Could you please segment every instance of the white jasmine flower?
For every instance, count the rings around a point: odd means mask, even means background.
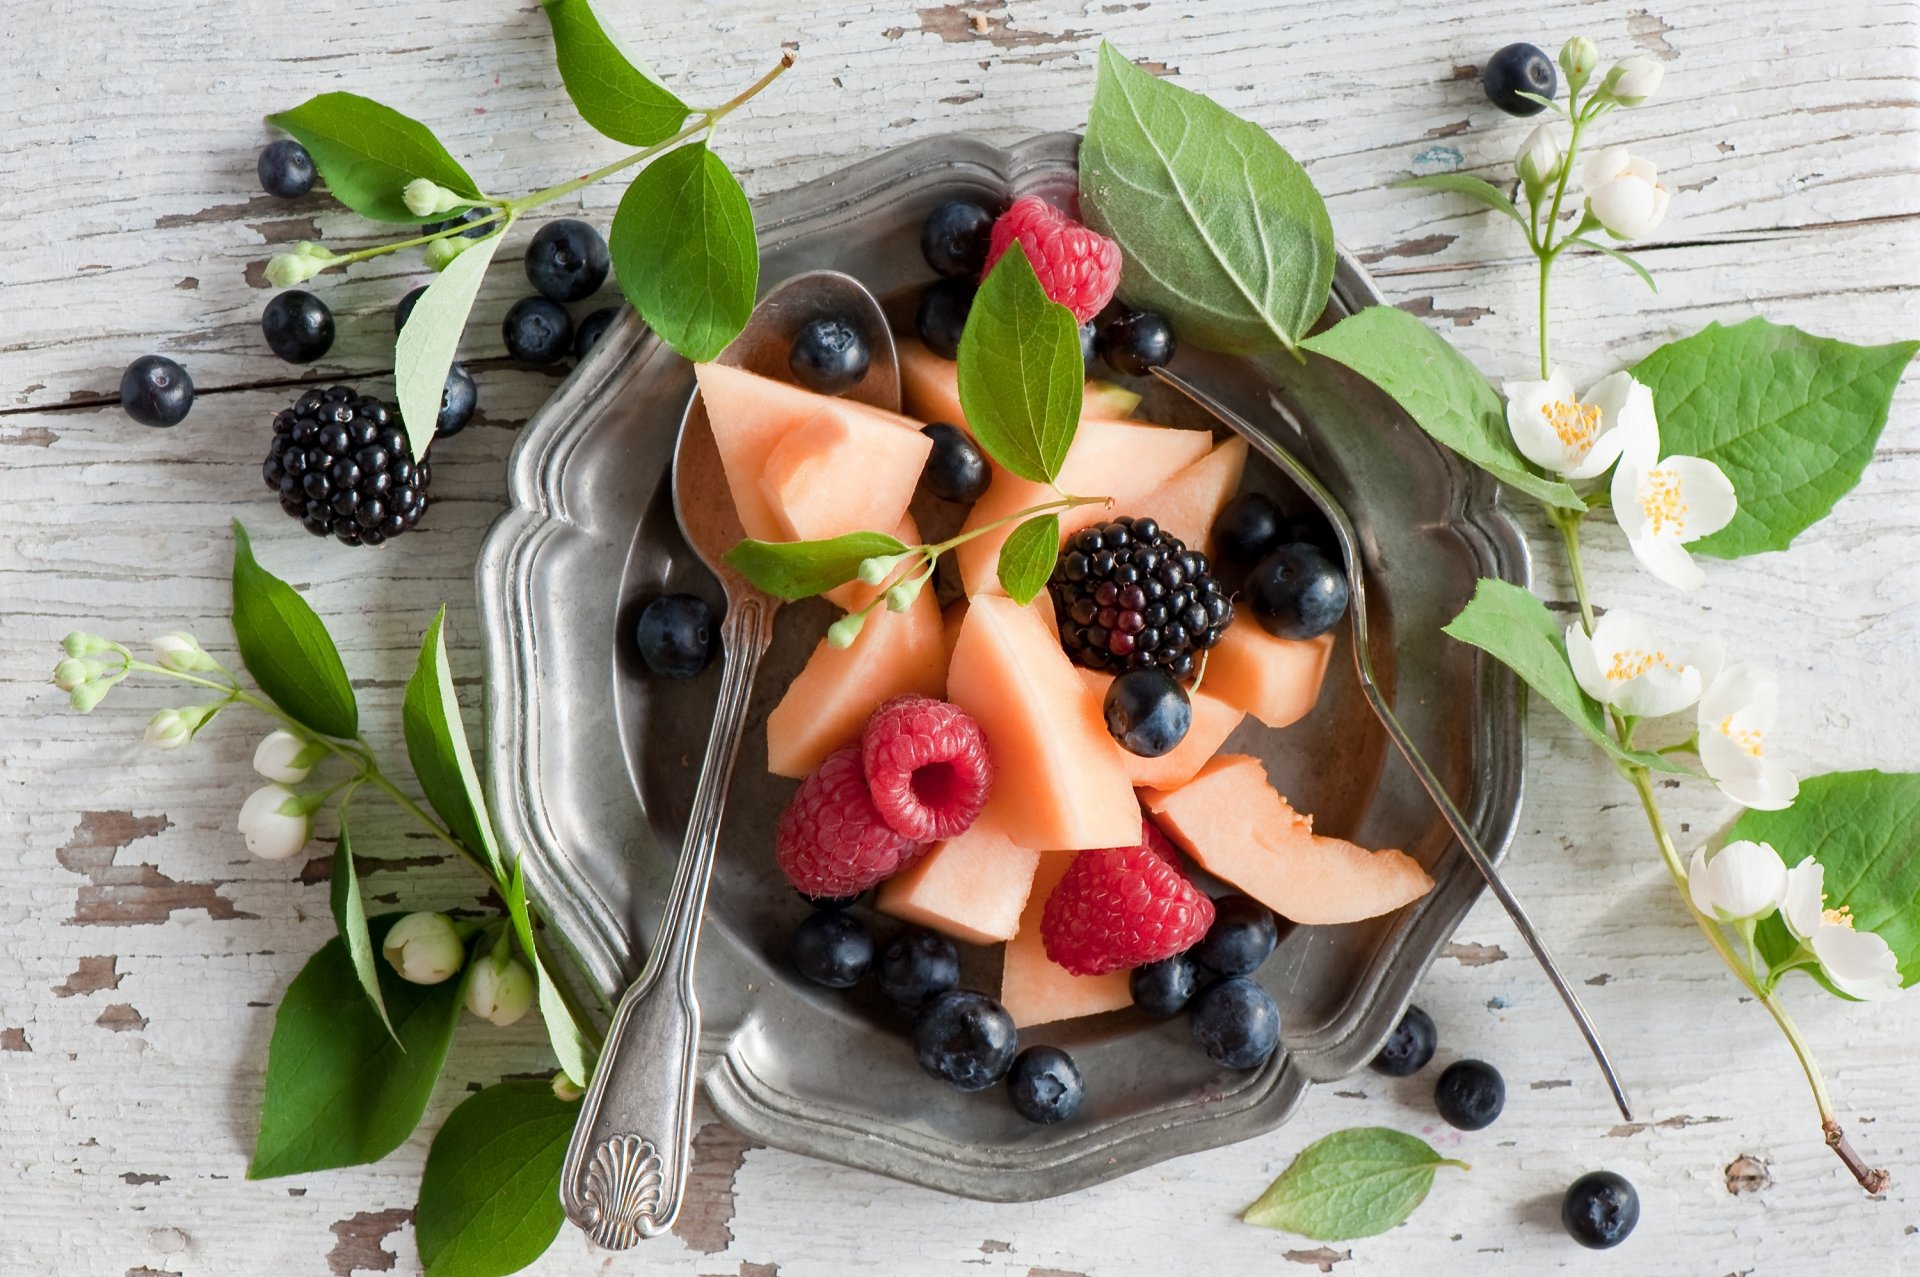
[[[1591,637],[1578,622],[1568,628],[1565,642],[1570,663],[1581,688],[1595,700],[1635,717],[1659,717],[1681,711],[1698,701],[1707,676],[1719,667],[1719,647],[1711,643],[1688,646],[1660,639],[1650,624],[1628,610],[1614,609],[1600,618]]]
[[[1601,91],[1623,106],[1636,106],[1652,96],[1659,89],[1664,77],[1664,66],[1656,60],[1640,55],[1631,55],[1612,67],[1603,81]]]
[[[1644,158],[1632,156],[1625,147],[1616,145],[1597,150],[1582,165],[1581,176],[1591,213],[1614,238],[1622,240],[1644,239],[1660,225],[1670,205],[1671,193],[1658,184],[1656,166]]]
[[[261,740],[253,758],[253,767],[263,778],[285,784],[294,784],[304,780],[311,771],[313,760],[308,756],[309,748],[299,737],[286,730],[276,730]]]
[[[1576,397],[1568,380],[1556,368],[1545,381],[1509,382],[1502,387],[1507,397],[1507,424],[1517,447],[1532,462],[1573,481],[1599,477],[1627,451],[1650,458],[1657,450],[1657,423],[1650,389],[1621,370],[1596,383],[1584,398]]]
[[[1561,149],[1550,128],[1543,124],[1535,127],[1525,140],[1516,155],[1515,166],[1519,177],[1531,190],[1538,191],[1558,178],[1563,160]]]
[[[390,965],[403,979],[416,984],[435,984],[443,982],[462,968],[465,958],[464,946],[452,923],[444,914],[428,911],[410,913],[398,921],[388,932],[382,944],[382,950]]]
[[[533,1004],[535,989],[534,977],[528,967],[517,959],[510,957],[497,965],[491,960],[481,961],[470,976],[465,1002],[467,1009],[477,1016],[501,1027],[509,1026],[524,1017]]]
[[[1732,483],[1718,465],[1703,458],[1675,455],[1650,465],[1629,452],[1622,457],[1612,479],[1611,498],[1614,514],[1636,558],[1658,579],[1681,590],[1693,590],[1705,581],[1704,574],[1684,546],[1729,525],[1739,506]]]
[[[1747,807],[1772,811],[1790,806],[1798,792],[1798,780],[1791,771],[1765,753],[1765,739],[1776,718],[1779,680],[1771,673],[1745,663],[1736,663],[1722,670],[1704,691],[1698,709],[1698,750],[1703,766],[1724,794]]]
[[[297,794],[285,786],[277,783],[261,787],[247,797],[238,816],[238,829],[243,834],[248,850],[263,859],[280,860],[293,856],[307,843],[311,830],[310,818]]]
[[[1770,845],[1743,840],[1731,843],[1709,858],[1705,848],[1695,851],[1688,873],[1688,890],[1694,905],[1703,913],[1725,923],[1766,916],[1778,909],[1786,893],[1788,872],[1782,859]]]
[[[1833,986],[1849,996],[1867,1001],[1888,999],[1898,994],[1903,987],[1896,957],[1883,938],[1874,933],[1857,929],[1849,907],[1825,908],[1824,867],[1809,855],[1790,871],[1780,914],[1790,933],[1810,949]]]

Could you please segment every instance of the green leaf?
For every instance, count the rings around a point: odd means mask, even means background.
[[[906,552],[910,548],[893,536],[873,532],[856,532],[825,540],[774,542],[745,539],[723,556],[756,587],[776,597],[790,600],[811,597],[856,579],[861,563],[869,558],[891,556]]]
[[[1657,284],[1649,271],[1636,259],[1603,243],[1583,237],[1574,237],[1571,242],[1605,255],[1627,266],[1634,271],[1649,288],[1653,292],[1658,293]]]
[[[1435,190],[1463,195],[1489,208],[1506,214],[1522,226],[1526,225],[1525,220],[1506,193],[1485,179],[1464,173],[1445,173],[1411,177],[1391,184],[1394,189],[1418,188]]]
[[[1526,683],[1617,760],[1659,771],[1684,773],[1685,768],[1653,752],[1623,749],[1607,732],[1602,707],[1581,689],[1567,657],[1563,627],[1532,592],[1501,580],[1483,577],[1465,608],[1443,629],[1446,634],[1488,653],[1510,668]]]
[[[1337,254],[1325,204],[1301,166],[1262,129],[1200,95],[1152,76],[1103,41],[1096,89],[1080,157],[1080,202],[1091,226],[1117,240],[1125,257],[1121,292],[1132,306],[1167,315],[1183,340],[1233,354],[1293,348],[1320,317],[1329,294]]]
[[[623,195],[611,227],[610,252],[622,291],[644,320],[676,351],[693,362],[710,361],[740,333],[750,315],[757,291],[759,259],[751,208],[736,178],[703,142],[669,152],[640,171]]]
[[[1343,320],[1330,329],[1302,342],[1302,347],[1340,363],[1372,382],[1403,408],[1432,438],[1508,485],[1549,504],[1568,509],[1584,509],[1584,502],[1563,482],[1541,476],[1513,445],[1501,397],[1469,361],[1416,317],[1390,306],[1371,306]]]
[[[553,29],[557,63],[567,92],[583,119],[605,136],[640,148],[662,141],[680,129],[690,114],[690,108],[627,57],[598,21],[587,0],[541,0]]]
[[[1049,513],[1031,518],[1018,525],[1003,544],[998,561],[998,580],[1009,596],[1023,606],[1031,602],[1046,585],[1058,556],[1060,544],[1060,526],[1057,514]]]
[[[294,109],[268,116],[268,122],[288,132],[309,151],[331,194],[352,209],[371,219],[402,223],[422,223],[444,217],[440,214],[420,216],[409,211],[402,198],[406,184],[416,178],[426,178],[458,194],[478,201],[482,194],[473,180],[425,125],[376,101],[345,91],[318,95]]]
[[[484,857],[498,879],[506,878],[504,863],[491,823],[478,774],[473,762],[453,684],[444,635],[445,608],[443,604],[424,637],[416,667],[405,688],[403,703],[403,727],[409,759],[422,789],[435,811],[445,820],[454,836],[467,848]]]
[[[340,809],[340,830],[331,868],[330,903],[339,938],[344,944],[360,987],[389,1034],[399,1044],[388,1015],[380,985],[376,949],[372,944],[362,892],[350,846],[346,809]]]
[[[1810,854],[1823,866],[1827,907],[1848,907],[1858,929],[1881,935],[1897,957],[1903,987],[1920,981],[1920,853],[1920,774],[1862,770],[1804,778],[1793,805],[1781,811],[1748,811],[1728,830],[1727,839],[1767,842],[1792,866]],[[1776,914],[1763,921],[1757,933],[1760,949],[1770,964],[1778,963],[1798,947]]]
[[[1405,1221],[1428,1195],[1437,1167],[1450,1166],[1468,1170],[1467,1163],[1442,1156],[1424,1141],[1382,1126],[1337,1130],[1309,1145],[1242,1216],[1246,1222],[1328,1242],[1368,1237],[1383,1233]]]
[[[264,693],[281,708],[311,730],[337,738],[353,738],[358,732],[357,702],[337,650],[322,621],[295,589],[257,564],[244,526],[234,521],[235,551],[232,575],[232,622],[242,661]]]
[[[397,1148],[417,1126],[443,1064],[464,995],[464,979],[451,979],[435,985],[412,985],[380,963],[379,980],[394,1032],[390,1034],[363,994],[346,944],[337,936],[315,953],[291,984],[276,1015],[269,1051],[260,1132],[248,1177],[260,1179],[375,1162]],[[402,915],[395,913],[369,919],[369,937],[375,948]]]
[[[415,1216],[416,1245],[427,1277],[504,1277],[533,1263],[556,1238],[564,1218],[559,1195],[563,1159],[579,1110],[579,1102],[557,1100],[547,1082],[515,1081],[489,1086],[461,1102],[435,1136],[424,1169]]]
[[[1729,526],[1692,544],[1693,550],[1726,559],[1787,547],[1794,537],[1824,516],[1858,482],[1884,426],[1895,387],[1920,343],[1909,341],[1869,347],[1818,337],[1756,317],[1731,327],[1711,323],[1699,333],[1654,350],[1632,373],[1653,390],[1663,455],[1696,455],[1717,463],[1732,482],[1738,499],[1738,511]]]
[[[536,947],[525,881],[524,857],[515,861],[507,892],[507,903],[516,936],[536,975],[538,1003],[551,1045],[562,1068],[569,1078],[583,1088],[592,1077],[594,1050],[587,1042]]]
[[[978,290],[968,316],[957,352],[958,396],[971,433],[991,459],[1010,472],[1036,482],[1053,482],[1077,431],[1084,390],[1085,369],[1078,328],[1071,311],[1049,299],[1017,240],[994,266]]]
[[[396,395],[410,446],[416,460],[424,457],[433,440],[444,395],[447,375],[456,355],[470,313],[490,262],[504,239],[504,229],[470,245],[446,266],[418,299],[396,341],[395,372]]]

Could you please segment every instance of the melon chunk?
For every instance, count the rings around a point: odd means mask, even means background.
[[[958,390],[956,361],[940,358],[917,339],[901,339],[896,346],[904,407],[907,414],[924,422],[944,422],[966,427]],[[1110,382],[1089,380],[1083,390],[1082,416],[1112,418],[1129,416],[1140,401],[1140,395]]]
[[[1108,737],[1131,783],[1137,787],[1175,789],[1189,781],[1217,752],[1245,718],[1244,711],[1216,697],[1204,685],[1201,691],[1192,695],[1192,718],[1188,733],[1173,751],[1152,759],[1132,753]],[[1080,668],[1080,674],[1102,703],[1114,676],[1108,673]]]
[[[1074,975],[1051,960],[1045,953],[1041,935],[1041,917],[1047,899],[1071,865],[1075,852],[1052,851],[1041,854],[1016,934],[1005,945],[999,1000],[1019,1028],[1101,1013],[1131,1005],[1130,974],[1126,969],[1093,976]],[[1140,830],[1136,819],[1132,840],[1138,840]]]
[[[767,459],[791,425],[814,416],[823,398],[794,385],[765,378],[724,364],[695,364],[696,379],[741,524],[748,537],[764,540],[783,540],[780,526],[759,488]]]
[[[945,667],[939,609],[931,591],[923,591],[906,611],[897,613],[880,608],[869,616],[860,634],[848,648],[836,648],[822,638],[767,720],[768,771],[778,775],[802,779],[833,751],[857,741],[871,713],[892,696],[913,693],[942,698]]]
[[[1312,833],[1312,817],[1297,813],[1272,787],[1258,758],[1240,755],[1216,756],[1191,782],[1175,790],[1145,790],[1141,797],[1163,831],[1205,869],[1298,924],[1319,925],[1350,922],[1382,915],[1424,896],[1434,883],[1421,865],[1400,850],[1369,851],[1345,840]]]
[[[1166,532],[1180,539],[1188,548],[1212,553],[1209,544],[1212,526],[1239,486],[1248,453],[1248,442],[1236,435],[1219,442],[1208,454],[1174,475],[1140,501],[1138,513],[1152,516]]]
[[[875,907],[903,920],[932,928],[963,942],[989,944],[1010,939],[1017,931],[1042,854],[1008,840],[997,819],[983,812],[963,834],[933,845],[921,858],[881,885]]]
[[[1331,632],[1309,640],[1280,639],[1270,634],[1251,617],[1242,617],[1229,624],[1218,643],[1208,653],[1202,688],[1275,728],[1284,728],[1306,716],[1316,703],[1335,640]]]
[[[1134,845],[1139,835],[1139,807],[1104,724],[1100,704],[1059,645],[1053,629],[1041,613],[1002,596],[979,596],[969,602],[947,675],[946,697],[974,717],[984,732],[995,771],[988,807],[1009,838],[1023,847],[1064,850]]]
[[[814,416],[794,424],[769,453],[759,481],[760,492],[787,540],[827,539],[856,531],[893,528],[900,523],[913,496],[933,442],[914,423],[859,409],[864,406],[826,399]]]

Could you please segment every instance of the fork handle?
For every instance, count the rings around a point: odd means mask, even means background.
[[[721,688],[679,861],[658,935],[642,971],[617,1007],[563,1164],[561,1200],[568,1217],[602,1247],[624,1249],[670,1229],[680,1208],[686,1183],[700,1035],[700,1014],[693,981],[697,943],[724,811],[741,742],[755,673],[771,638],[773,608],[764,597],[732,599],[720,634],[724,661]]]

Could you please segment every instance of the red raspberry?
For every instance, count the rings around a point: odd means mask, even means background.
[[[924,848],[887,826],[868,793],[858,750],[848,746],[828,756],[798,789],[777,824],[775,855],[780,868],[794,888],[809,897],[835,899],[857,894],[878,883],[915,859]]]
[[[1044,905],[1040,934],[1049,959],[1076,975],[1097,975],[1168,958],[1191,947],[1204,936],[1214,920],[1214,903],[1150,846],[1151,834],[1144,830],[1142,846],[1080,851]]]
[[[1171,867],[1184,872],[1185,861],[1180,849],[1149,819],[1143,819],[1143,837],[1141,845],[1161,858]]]
[[[1018,239],[1048,298],[1072,311],[1078,323],[1088,322],[1112,299],[1121,277],[1122,259],[1118,245],[1035,196],[1018,199],[993,225],[985,268],[989,273],[1010,244]]]
[[[911,693],[884,702],[868,721],[861,743],[861,755],[872,800],[884,822],[904,837],[927,843],[953,837],[968,829],[985,805],[994,773],[983,731],[972,717],[954,705]]]

